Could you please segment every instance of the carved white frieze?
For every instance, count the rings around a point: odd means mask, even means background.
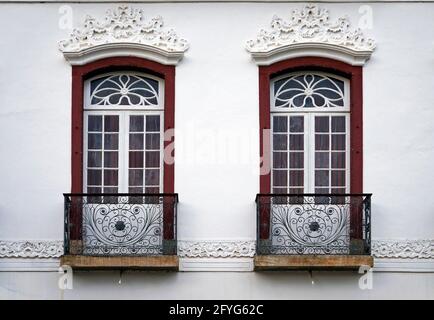
[[[255,254],[255,240],[212,240],[194,241],[178,240],[178,256],[185,258],[242,258],[253,257]],[[407,240],[385,239],[376,239],[372,241],[372,255],[374,258],[397,259],[434,259],[434,239]],[[0,240],[0,258],[56,258],[63,255],[63,242],[55,240]]]
[[[102,58],[116,56],[137,56],[147,58],[165,64],[177,64],[189,46],[187,40],[179,37],[174,29],[165,29],[162,16],[157,16],[146,22],[142,10],[138,9],[134,9],[128,6],[120,6],[114,10],[108,10],[104,21],[99,21],[95,18],[91,16],[86,17],[82,28],[78,28],[73,30],[69,38],[59,42],[59,49],[63,52],[66,59],[72,64],[82,64]]]
[[[271,26],[269,30],[261,29],[256,38],[248,41],[246,47],[258,65],[268,65],[275,62],[290,58],[302,56],[316,56],[334,58],[355,65],[363,65],[369,58],[375,48],[375,44],[374,40],[365,37],[360,29],[352,29],[348,17],[341,17],[333,22],[329,20],[329,13],[327,9],[322,9],[315,5],[311,4],[307,4],[302,10],[293,10],[292,15],[288,22],[277,16],[272,17]]]
[[[255,241],[179,241],[178,246],[178,256],[186,258],[226,258],[253,257],[255,254]]]
[[[12,240],[10,241],[0,241],[0,258],[55,258],[60,257],[63,253],[63,241],[38,240],[33,241],[29,240],[18,240],[14,241]]]
[[[396,258],[419,259],[434,259],[434,240],[374,240],[372,244],[372,255],[377,258]]]

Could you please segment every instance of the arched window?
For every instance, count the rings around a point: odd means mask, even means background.
[[[106,74],[101,74],[84,81],[84,150],[83,191],[90,193],[156,193],[163,192],[162,184],[164,175],[163,164],[164,81],[158,77],[138,72],[114,72]]]
[[[271,162],[272,172],[271,179],[272,193],[278,194],[297,193],[349,193],[350,165],[349,149],[350,141],[350,83],[348,79],[333,74],[314,71],[291,72],[272,78],[270,82],[271,144]]]
[[[349,65],[343,62],[321,57],[302,57],[282,61],[266,66],[259,66],[259,106],[261,163],[260,194],[279,193],[361,193],[363,189],[363,114],[362,67]],[[269,129],[270,135],[265,134]]]

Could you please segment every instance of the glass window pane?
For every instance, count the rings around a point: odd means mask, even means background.
[[[143,192],[143,188],[141,187],[129,187],[129,193],[136,194],[142,194]]]
[[[107,186],[117,186],[118,184],[118,170],[104,170],[104,185]]]
[[[100,134],[94,134],[90,133],[89,135],[88,133],[88,149],[101,149],[102,147],[102,135]]]
[[[316,134],[315,137],[315,150],[329,150],[329,135],[320,134]]]
[[[285,170],[273,170],[273,186],[287,186],[287,171]]]
[[[345,190],[345,188],[332,188],[331,191],[331,193],[338,194],[342,194],[346,193]]]
[[[316,116],[315,119],[315,132],[329,132],[329,117],[327,116]]]
[[[148,115],[150,116],[146,116],[146,131],[149,132],[159,132],[160,130],[160,116],[158,115]]]
[[[154,194],[160,193],[159,187],[146,187],[145,189],[145,193],[152,193],[150,194],[156,193]],[[158,200],[158,197],[157,198]]]
[[[104,193],[118,193],[118,188],[116,187],[104,187]],[[113,201],[110,202],[114,203],[118,203],[116,202],[118,201],[116,197],[114,197]]]
[[[329,171],[323,170],[316,170],[315,173],[315,186],[329,186]]]
[[[102,116],[98,115],[89,115],[88,118],[88,131],[92,131],[101,132],[102,130]]]
[[[117,168],[118,166],[118,152],[104,152],[104,167],[111,168]]]
[[[273,193],[276,194],[284,194],[288,193],[288,192],[287,188],[273,188]]]
[[[143,152],[129,152],[129,167],[132,168],[143,168],[144,161],[143,156]]]
[[[303,116],[291,116],[290,119],[290,131],[293,132],[304,132],[304,120]]]
[[[291,152],[290,155],[290,167],[293,168],[303,168],[304,166],[304,153],[302,152]]]
[[[345,135],[332,135],[332,150],[345,150]]]
[[[290,138],[290,150],[303,150],[304,148],[304,135],[293,135],[291,134],[289,138]]]
[[[107,132],[118,132],[119,130],[119,116],[117,115],[108,115],[104,117],[104,131]]]
[[[287,132],[288,130],[287,126],[288,128],[287,117],[285,116],[274,116],[273,119],[273,132]]]
[[[160,165],[160,155],[159,151],[152,151],[150,152],[146,152],[145,162],[145,166],[148,168],[153,167],[157,167],[157,169]]]
[[[103,190],[99,187],[88,187],[87,190],[88,193],[93,193],[93,194],[97,193],[101,193],[101,190]]]
[[[332,120],[332,132],[345,132],[345,116],[333,116],[331,122]]]
[[[329,153],[327,152],[316,152],[315,155],[315,168],[329,168]]]
[[[143,179],[143,171],[142,169],[136,170],[138,169],[130,169],[129,172],[129,186],[142,186],[144,182]]]
[[[287,168],[288,166],[288,162],[287,164],[288,159],[288,155],[287,152],[273,152],[273,168]]]
[[[145,171],[145,185],[159,185],[159,169],[148,169],[146,170]]]
[[[130,116],[130,132],[143,132],[144,130],[144,117],[140,115],[134,115]]]
[[[273,149],[276,150],[287,150],[287,135],[281,134],[274,134],[273,137]]]
[[[105,134],[104,137],[104,149],[107,150],[117,150],[118,148],[118,134]]]
[[[329,188],[315,188],[315,193],[318,194],[328,194],[329,192]]]
[[[333,170],[331,173],[331,185],[334,186],[338,186],[342,187],[345,186],[345,171],[339,171]]]
[[[144,148],[144,134],[140,133],[138,134],[130,134],[129,137],[129,149],[132,150],[143,150]]]
[[[90,167],[101,167],[102,163],[102,153],[98,151],[89,151],[88,154],[88,162],[87,166]]]
[[[332,152],[331,156],[331,160],[332,168],[345,168],[345,152]]]
[[[159,150],[160,148],[160,134],[158,133],[150,133],[146,134],[146,149],[151,150]]]
[[[290,189],[289,187],[289,193],[292,194],[300,194],[304,193],[304,188],[295,188],[291,187]],[[292,200],[291,203],[298,203],[294,201],[300,200],[298,198],[297,196],[297,198]],[[300,198],[301,202],[303,202],[303,198]]]
[[[87,184],[90,185],[101,185],[102,179],[102,171],[100,170],[89,169],[88,171],[87,169]]]
[[[304,172],[301,170],[292,170],[289,172],[290,178],[289,185],[292,186],[303,186],[304,184]]]

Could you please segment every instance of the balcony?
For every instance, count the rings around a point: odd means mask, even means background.
[[[371,194],[258,194],[256,198],[257,210],[257,254],[255,258],[255,270],[308,269],[357,269],[361,266],[373,266],[373,259],[371,255]]]
[[[61,258],[61,265],[68,265],[76,269],[138,269],[161,270],[178,270],[176,219],[178,194],[161,194],[64,194],[64,254]]]

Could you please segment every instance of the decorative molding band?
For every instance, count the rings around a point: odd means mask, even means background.
[[[180,258],[179,265],[179,270],[186,272],[249,272],[253,271],[254,267],[253,262],[253,258]]]
[[[202,241],[190,240],[178,240],[178,255],[182,258],[252,258],[255,254],[255,240],[206,240]],[[388,259],[434,259],[434,239],[417,240],[376,239],[372,241],[372,254],[375,258]],[[59,258],[63,253],[63,242],[58,240],[0,240],[0,258]]]
[[[315,5],[311,4],[307,4],[302,10],[293,10],[291,20],[285,21],[276,15],[272,18],[270,30],[261,29],[256,39],[250,40],[246,43],[246,48],[251,54],[255,62],[259,65],[269,65],[279,61],[302,56],[312,56],[332,58],[354,65],[363,65],[370,57],[375,48],[375,44],[374,40],[365,37],[360,29],[350,29],[350,23],[347,17],[341,17],[334,22],[329,22],[329,13],[327,9],[321,9]]]
[[[405,273],[406,272],[410,273],[414,272],[421,273],[434,273],[434,259],[392,259],[388,258],[384,259],[380,258],[374,258],[374,265],[373,272],[401,272]]]
[[[376,258],[390,258],[413,259],[434,259],[434,239],[426,240],[391,240],[373,240],[372,245],[372,255]]]
[[[59,268],[59,258],[41,258],[37,259],[19,258],[7,258],[5,259],[0,259],[0,272],[58,272]]]
[[[0,241],[0,258],[55,258],[60,257],[63,253],[63,241],[49,240],[38,240],[34,241],[30,240],[22,240],[24,241],[16,240],[9,241]]]
[[[178,241],[178,255],[182,258],[229,258],[252,257],[255,255],[255,247],[256,242],[253,240],[235,240],[215,241],[211,240],[199,241],[187,241]]]
[[[134,56],[149,59],[163,64],[172,65],[176,65],[182,58],[189,46],[187,40],[180,38],[173,29],[163,29],[164,24],[162,16],[153,17],[149,22],[144,22],[144,18],[142,10],[138,9],[134,9],[127,6],[120,6],[115,10],[108,10],[104,22],[98,22],[95,17],[87,16],[81,29],[74,29],[69,38],[59,42],[59,49],[63,52],[65,59],[69,61],[72,65],[82,65],[103,58],[119,56]]]

